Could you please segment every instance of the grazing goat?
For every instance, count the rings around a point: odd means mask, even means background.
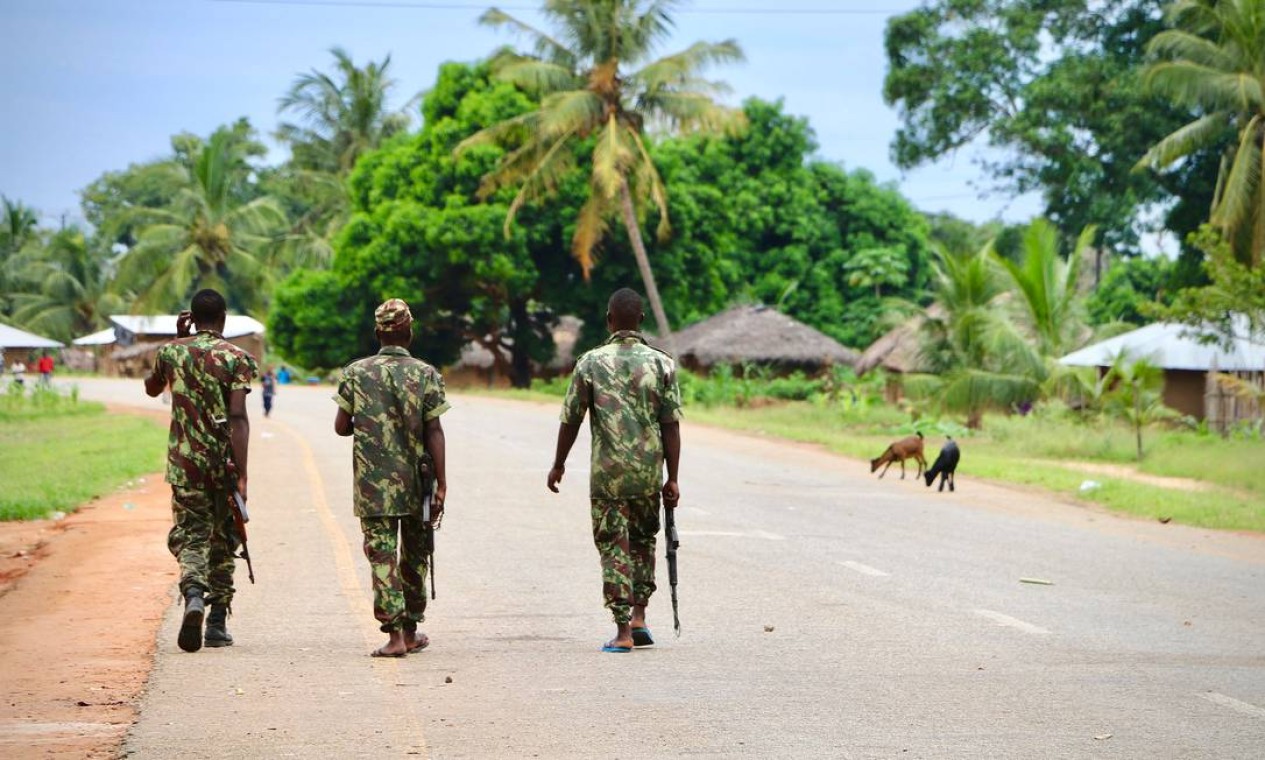
[[[926,471],[925,475],[926,485],[930,487],[938,475],[940,479],[939,492],[943,491],[947,480],[951,492],[955,491],[955,472],[960,460],[960,451],[956,443],[949,437],[931,468]]]
[[[905,459],[914,458],[918,464],[918,472],[916,477],[921,476],[926,467],[926,462],[923,452],[923,436],[920,432],[915,435],[900,440],[889,445],[880,457],[871,460],[871,473],[875,472],[880,466],[886,465],[879,476],[880,480],[893,462],[900,461],[902,468],[901,480],[905,478]]]

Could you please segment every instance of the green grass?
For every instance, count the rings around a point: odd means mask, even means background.
[[[1230,441],[1194,432],[1147,431],[1143,436],[1147,454],[1138,471],[1150,474],[1195,479],[1211,485],[1210,491],[1189,491],[1137,482],[1128,478],[1075,471],[1075,462],[1093,462],[1126,466],[1135,466],[1136,450],[1132,430],[1112,424],[1085,424],[1061,420],[989,416],[982,432],[959,437],[964,454],[963,475],[1040,488],[1070,500],[1096,503],[1113,510],[1148,518],[1170,518],[1176,522],[1208,528],[1265,531],[1265,441]],[[890,441],[912,429],[904,417],[879,408],[860,414],[847,414],[825,404],[788,403],[756,409],[690,407],[686,413],[692,421],[821,445],[839,454],[865,459],[879,455]],[[928,430],[928,459],[933,459],[941,439],[933,424]],[[1088,479],[1100,483],[1102,487],[1082,493],[1079,486]]]
[[[144,418],[105,414],[103,406],[66,397],[55,400],[30,394],[19,400],[14,393],[0,396],[0,514],[0,520],[37,519],[58,511],[68,512],[92,498],[108,492],[136,476],[162,470],[167,432],[158,423]]]

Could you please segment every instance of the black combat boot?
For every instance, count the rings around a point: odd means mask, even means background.
[[[202,628],[205,610],[204,593],[202,589],[193,587],[186,591],[185,606],[182,623],[178,637],[178,644],[181,649],[187,652],[196,652],[202,647]]]
[[[233,638],[226,630],[226,622],[229,611],[227,605],[212,603],[207,619],[204,637],[206,647],[224,647],[233,645]]]

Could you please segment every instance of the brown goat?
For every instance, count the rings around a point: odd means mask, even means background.
[[[900,461],[902,468],[901,480],[905,478],[905,459],[914,458],[918,464],[918,472],[916,477],[921,476],[927,465],[923,451],[924,444],[923,436],[921,432],[915,435],[904,438],[889,445],[880,457],[871,460],[871,473],[875,472],[880,466],[884,466],[883,472],[879,476],[880,480],[893,462]]]

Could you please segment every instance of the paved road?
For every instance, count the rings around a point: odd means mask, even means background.
[[[439,595],[425,627],[435,643],[426,653],[395,662],[365,656],[377,640],[357,526],[351,514],[349,443],[331,434],[334,408],[327,389],[283,387],[272,420],[254,416],[251,453],[252,535],[259,585],[242,585],[232,626],[238,645],[188,656],[176,649],[174,617],[160,631],[156,671],[126,749],[137,758],[375,757],[506,758],[806,757],[837,758],[1259,758],[1265,755],[1265,540],[1126,520],[971,481],[968,445],[958,494],[942,496],[900,480],[875,481],[862,465],[804,448],[686,426],[680,511],[683,637],[672,639],[666,593],[655,597],[650,616],[661,645],[623,657],[596,651],[610,630],[600,599],[597,559],[588,534],[586,446],[577,446],[560,496],[543,488],[556,426],[555,408],[459,396],[445,421],[450,449],[450,507],[438,555]],[[88,397],[145,405],[139,383],[82,382]],[[1020,577],[1048,578],[1054,586],[1020,584]]]

